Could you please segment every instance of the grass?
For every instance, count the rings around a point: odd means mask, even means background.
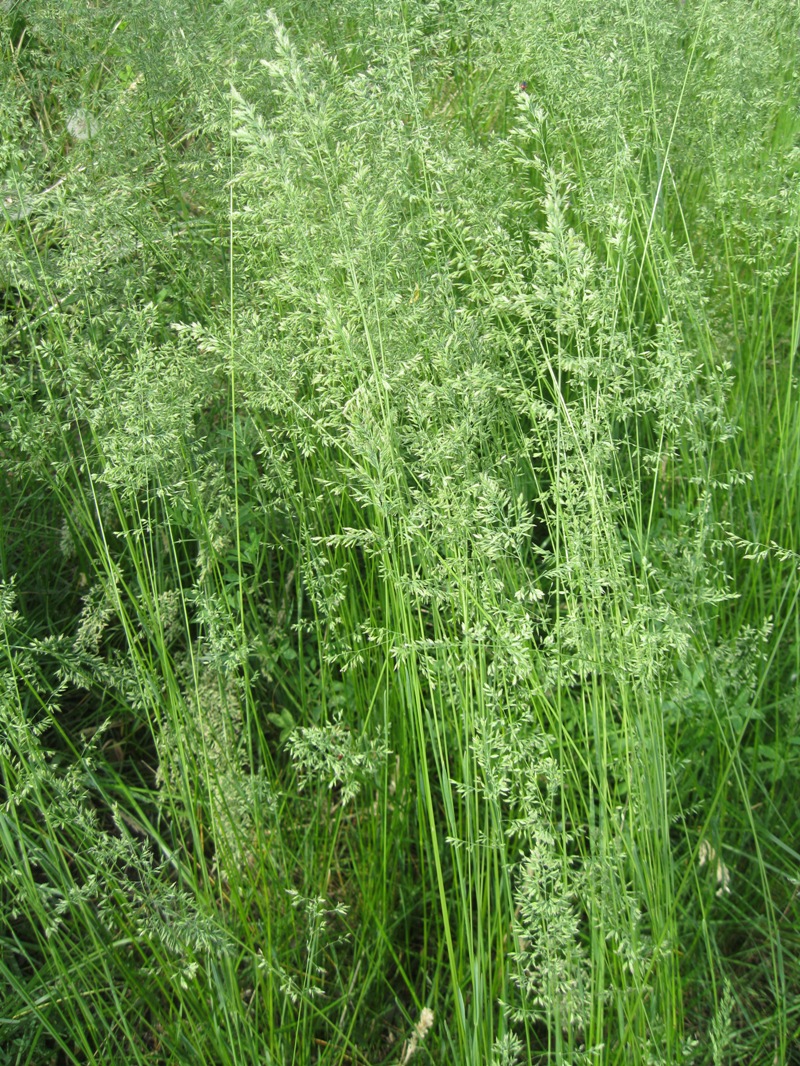
[[[779,0],[444,3],[279,4],[270,13],[245,0],[114,5],[34,0],[0,7],[0,250],[2,389],[0,460],[0,944],[2,1061],[22,1064],[401,1064],[783,1064],[800,1062],[799,744],[800,516],[797,11]]]

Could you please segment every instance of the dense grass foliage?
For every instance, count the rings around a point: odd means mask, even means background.
[[[272,12],[252,0],[5,0],[0,6],[0,1039],[2,1063],[186,1066],[457,1064],[800,1064],[800,424],[797,357],[800,338],[800,9],[786,0],[423,0],[278,3]]]

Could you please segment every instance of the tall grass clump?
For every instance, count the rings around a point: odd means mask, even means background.
[[[576,0],[255,5],[244,0],[111,5],[27,1],[3,4],[0,115],[2,413],[0,541],[0,910],[0,1045],[11,1063],[465,1063],[787,1064],[799,1061],[798,748],[800,423],[797,418],[799,13],[779,0],[584,5]]]

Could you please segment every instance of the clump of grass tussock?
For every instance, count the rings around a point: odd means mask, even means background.
[[[155,10],[144,0],[124,12],[40,2],[4,12],[2,121],[3,465],[4,696],[2,904],[5,1042],[19,1062],[140,1062],[550,1062],[788,1062],[797,1036],[796,821],[787,802],[797,779],[797,390],[796,17],[782,4],[504,3],[288,6],[264,13],[243,0]]]

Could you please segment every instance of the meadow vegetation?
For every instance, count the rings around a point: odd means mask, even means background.
[[[786,0],[331,0],[279,0],[271,11],[253,0],[2,0],[0,25],[0,1059],[11,1066],[283,1066],[776,1064],[800,1064],[800,396],[800,7]]]

